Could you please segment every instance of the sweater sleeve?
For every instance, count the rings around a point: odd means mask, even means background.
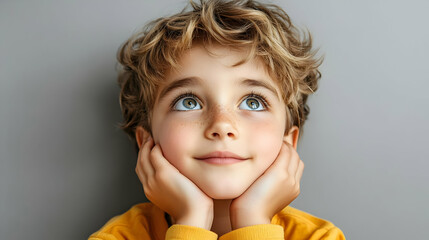
[[[201,228],[191,226],[175,224],[170,227],[167,231],[165,240],[186,240],[190,239],[195,240],[216,240],[217,238],[217,234],[211,231]]]
[[[255,225],[241,228],[237,229],[225,234],[218,239],[220,240],[284,240],[284,231],[282,226],[273,224],[261,224],[259,225]]]
[[[300,234],[300,233],[288,236],[288,238],[285,238],[285,234],[282,226],[273,224],[263,224],[261,225],[256,225],[242,228],[234,230],[220,237],[219,240],[294,240],[303,239],[304,236]],[[311,240],[345,240],[345,236],[340,229],[336,227],[332,227],[323,233],[323,228],[317,231],[306,239]]]
[[[103,229],[96,232],[91,235],[88,239],[89,240],[122,240],[126,239],[133,240],[137,239],[150,240],[152,239],[150,235],[146,230],[147,229],[141,229],[138,233],[138,234],[128,227],[119,225],[120,226],[114,226],[107,229]]]
[[[339,228],[335,227],[334,227],[330,229],[321,237],[321,240],[345,240],[345,237],[343,233]]]
[[[196,227],[183,225],[174,225],[167,229],[165,240],[190,240],[188,239],[197,240],[217,240],[217,234],[208,230]],[[150,240],[152,239],[149,235],[145,229],[141,229],[138,236],[125,229],[127,228],[116,228],[108,232],[102,232],[96,233],[90,236],[88,240],[110,240],[137,239]]]

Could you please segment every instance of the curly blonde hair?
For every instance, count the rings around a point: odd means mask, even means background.
[[[120,47],[117,56],[119,62],[122,66],[118,80],[121,89],[120,96],[120,104],[124,119],[119,127],[127,133],[138,149],[135,137],[136,126],[141,126],[151,134],[151,126],[150,119],[158,88],[168,70],[178,67],[178,62],[184,51],[189,50],[196,41],[202,41],[205,45],[215,43],[236,49],[249,49],[247,58],[235,65],[241,64],[255,57],[260,57],[266,65],[272,78],[276,80],[282,92],[282,96],[287,108],[287,119],[286,133],[293,126],[299,127],[302,136],[302,127],[309,113],[309,108],[306,103],[308,96],[316,91],[321,75],[318,68],[323,58],[316,58],[316,52],[312,48],[312,42],[311,35],[307,32],[301,32],[294,26],[285,11],[276,5],[260,3],[252,0],[202,0],[198,3],[190,0],[190,5],[177,14],[167,17],[157,19],[148,24],[142,31],[135,34]]]

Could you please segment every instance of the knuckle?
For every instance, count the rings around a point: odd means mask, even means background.
[[[153,196],[152,196],[151,192],[146,189],[144,189],[144,193],[147,199],[151,201],[153,200]]]
[[[299,181],[298,181],[295,187],[296,192],[299,194],[301,190],[300,188],[300,184]]]
[[[136,164],[136,167],[141,166],[143,166],[143,163],[146,159],[147,158],[139,157]]]
[[[150,178],[149,180],[148,178],[147,185],[148,190],[151,190],[156,189],[156,181],[152,178]]]
[[[143,182],[142,183],[142,187],[145,194],[147,194],[148,190],[147,183]]]
[[[149,194],[150,195],[152,191],[150,186],[149,182],[146,182],[143,186],[143,187],[145,194]]]
[[[298,189],[295,191],[295,195],[296,197],[299,196],[300,192],[300,189]]]
[[[150,158],[152,159],[156,157],[156,151],[155,153],[154,149],[152,149],[149,154]]]

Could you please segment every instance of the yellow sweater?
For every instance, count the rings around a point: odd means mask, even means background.
[[[179,240],[183,239],[196,240],[214,240],[218,238],[217,234],[208,230],[191,226],[179,225],[173,225],[169,227],[163,211],[151,203],[141,203],[134,206],[123,214],[112,218],[98,231],[92,234],[88,240]],[[219,240],[298,240],[314,240],[318,239],[329,240],[344,240],[345,238],[341,230],[329,222],[288,206],[274,216],[270,224],[255,225],[234,230],[220,237]]]

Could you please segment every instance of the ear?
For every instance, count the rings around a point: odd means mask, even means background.
[[[136,140],[139,147],[140,150],[142,146],[150,136],[150,133],[143,128],[142,126],[138,126],[136,129],[135,134]]]
[[[300,129],[296,126],[293,126],[286,135],[286,132],[283,139],[283,141],[285,141],[292,145],[294,148],[296,150],[298,142],[299,130]]]

